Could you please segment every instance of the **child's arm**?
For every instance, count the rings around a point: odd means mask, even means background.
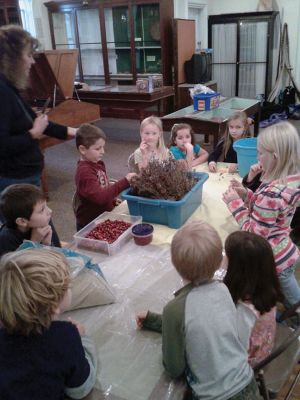
[[[252,182],[257,175],[262,173],[262,168],[259,162],[255,164],[251,165],[249,172],[247,176],[246,181],[248,184]]]
[[[136,315],[136,321],[138,328],[142,328],[152,330],[161,333],[162,331],[162,318],[161,314],[157,314],[149,311],[147,312],[141,312]]]
[[[184,311],[180,312],[177,305],[170,301],[165,307],[163,311],[162,322],[163,329],[162,332],[162,340],[163,362],[165,369],[171,378],[178,378],[184,374],[186,369],[185,345],[184,342]]]
[[[219,159],[221,155],[223,150],[224,140],[220,140],[212,152],[209,154],[208,159],[208,163],[209,171],[212,172],[217,172],[217,162]]]
[[[135,159],[135,161],[138,165],[139,170],[140,170],[147,167],[149,160],[149,155],[148,151],[149,147],[147,143],[143,141],[142,141],[139,148],[140,152],[140,154],[136,154]]]
[[[111,203],[112,205],[114,200],[119,194],[123,190],[129,187],[129,182],[135,174],[133,173],[129,173],[123,178],[112,184],[101,185],[100,181],[102,180],[102,177],[99,177],[95,171],[89,169],[89,166],[85,166],[85,167],[81,169],[79,173],[76,174],[76,186],[78,195],[83,199],[86,199],[100,206]],[[105,172],[102,171],[103,177],[103,182],[108,181]]]
[[[192,166],[194,155],[194,147],[191,143],[187,143],[185,144],[186,154],[186,161],[189,168],[193,167]]]
[[[200,149],[196,156],[197,157],[192,160],[192,167],[194,167],[207,161],[208,159],[208,152],[202,148],[200,148]]]
[[[251,211],[246,207],[244,202],[233,188],[230,187],[223,195],[223,201],[226,203],[229,210],[240,226],[242,230],[255,233],[268,239],[269,236],[277,220],[280,210],[286,205],[283,199],[270,197],[270,190],[267,195],[261,193],[257,196],[253,205]]]
[[[74,359],[71,371],[66,380],[64,391],[65,391],[66,395],[73,399],[82,399],[90,393],[94,386],[96,381],[97,363],[97,353],[94,344],[90,338],[84,335],[80,339],[77,323],[75,324],[77,333],[72,340],[72,348],[69,350],[73,359]],[[82,383],[82,376],[86,377]],[[81,382],[79,386],[77,382]]]

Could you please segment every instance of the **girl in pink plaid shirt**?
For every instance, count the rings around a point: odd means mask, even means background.
[[[300,141],[298,132],[293,125],[288,122],[281,122],[265,129],[258,135],[258,159],[262,169],[262,183],[255,193],[245,188],[238,182],[233,180],[227,190],[223,195],[223,199],[242,230],[252,232],[262,236],[268,240],[272,247],[278,276],[284,296],[289,304],[294,304],[300,300],[300,289],[294,274],[295,265],[300,256],[300,251],[290,238],[290,224],[296,208],[300,206]]]

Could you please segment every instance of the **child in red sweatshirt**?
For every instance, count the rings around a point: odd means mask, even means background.
[[[75,178],[76,188],[76,199],[77,206],[75,210],[77,227],[77,230],[79,230],[105,211],[110,211],[116,206],[116,198],[120,192],[129,187],[129,182],[136,173],[128,173],[125,177],[114,183],[110,183],[106,173],[105,163],[101,160],[104,154],[104,150],[106,137],[104,132],[99,128],[90,124],[82,124],[77,131],[76,136],[76,146],[80,154],[80,159],[78,162]]]

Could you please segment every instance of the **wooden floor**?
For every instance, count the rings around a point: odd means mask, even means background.
[[[277,398],[277,400],[284,400],[286,397],[298,373],[300,373],[300,364],[299,364],[295,367],[294,371],[289,380],[285,385]],[[291,397],[289,397],[289,400],[299,400],[300,398],[300,379],[298,379],[298,381],[291,393]]]

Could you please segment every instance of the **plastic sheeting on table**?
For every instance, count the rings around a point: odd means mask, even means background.
[[[94,339],[98,353],[99,367],[96,386],[102,392],[105,399],[112,399],[116,396],[122,399],[143,400],[150,398],[152,391],[164,388],[165,397],[161,397],[162,400],[171,398],[178,389],[174,383],[163,377],[163,372],[161,348],[161,334],[144,330],[137,329],[135,318],[137,312],[150,310],[161,313],[164,306],[172,297],[174,292],[184,284],[171,263],[169,246],[136,246],[132,240],[124,246],[119,254],[111,257],[98,253],[85,252],[85,254],[92,255],[95,261],[99,263],[107,280],[115,290],[116,298],[116,303],[114,304],[73,311],[62,315],[63,320],[69,316],[85,325],[87,333]]]
[[[94,339],[98,353],[99,367],[95,391],[88,396],[88,400],[182,400],[185,389],[184,381],[175,381],[168,378],[164,371],[162,363],[161,340],[161,335],[154,332],[137,329],[135,318],[138,312],[150,310],[156,312],[161,313],[165,304],[172,299],[174,292],[184,285],[171,263],[170,254],[170,243],[176,230],[160,225],[154,224],[154,236],[152,244],[145,246],[136,246],[132,240],[120,248],[120,252],[112,256],[78,249],[79,251],[91,256],[100,266],[108,282],[113,286],[117,298],[115,304],[79,310],[63,314],[62,318],[71,317],[78,320],[85,325],[87,333]],[[222,194],[227,188],[233,175],[226,172],[226,165],[222,170],[211,175],[204,185],[202,203],[187,222],[197,219],[203,219],[215,227],[224,241],[228,234],[240,228],[231,215],[222,199]],[[123,202],[115,211],[128,213],[127,202]],[[216,279],[222,279],[225,271],[221,269],[216,274]],[[207,167],[199,166],[196,170],[207,171]]]

